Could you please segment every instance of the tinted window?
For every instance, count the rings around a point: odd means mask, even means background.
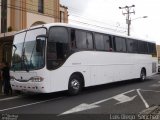
[[[144,53],[144,54],[148,53],[148,49],[147,42],[143,41],[138,41],[138,45],[139,53]]]
[[[75,29],[72,29],[71,32],[71,46],[72,48],[76,48],[76,38]]]
[[[85,49],[93,49],[93,37],[91,32],[90,32],[79,30],[72,29],[71,32],[71,46],[72,48]]]
[[[149,54],[156,54],[156,44],[154,43],[148,43],[148,50]]]
[[[126,52],[126,43],[124,38],[116,37],[115,38],[115,45],[116,51],[121,52]]]
[[[127,45],[127,48],[128,52],[133,53],[139,52],[138,51],[138,41],[136,40],[131,39],[127,39],[127,43],[126,41]]]
[[[66,43],[68,43],[68,33],[66,28],[62,27],[52,27],[50,30],[49,39],[49,43],[50,41],[53,42]]]
[[[111,51],[112,47],[111,49],[111,37],[106,35],[105,34],[104,39],[105,50],[110,51]]]
[[[89,33],[88,31],[87,36],[87,48],[89,49],[93,49],[93,38],[92,33]]]
[[[95,45],[97,50],[105,50],[105,47],[104,43],[103,36],[102,34],[95,34]]]
[[[68,30],[66,28],[62,27],[52,27],[49,32],[49,36],[47,46],[47,68],[51,70],[57,68],[63,64],[68,55],[69,48],[68,45]]]
[[[87,47],[87,36],[85,31],[83,31],[77,30],[76,33],[76,42],[77,48],[82,49],[86,49]]]

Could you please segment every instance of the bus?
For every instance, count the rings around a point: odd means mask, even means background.
[[[51,23],[28,28],[30,29],[23,30],[15,34],[14,38],[12,54],[12,59],[10,75],[11,75],[11,86],[13,90],[36,93],[49,93],[67,90],[69,94],[74,95],[78,94],[85,87],[105,84],[113,82],[135,79],[139,79],[143,81],[149,76],[153,75],[157,73],[157,63],[158,61],[156,55],[156,44],[153,42],[131,37],[120,35],[114,33],[110,33],[103,30],[97,30],[93,28],[84,27],[61,23]]]

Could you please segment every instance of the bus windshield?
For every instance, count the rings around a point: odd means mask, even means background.
[[[35,29],[23,32],[16,35],[15,35],[14,39],[14,43],[13,43],[15,47],[13,47],[12,62],[12,70],[17,71],[26,70],[26,71],[39,69],[43,67],[44,67],[44,62],[45,56],[44,58],[45,48],[45,39],[43,38],[41,38],[40,47],[41,45],[41,50],[39,51],[37,51],[36,46],[37,48],[37,44],[36,40],[37,36],[42,35],[46,35],[46,29],[44,28],[37,28],[39,29]]]

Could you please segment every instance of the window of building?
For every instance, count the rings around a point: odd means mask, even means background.
[[[44,0],[38,0],[38,12],[40,13],[44,13]]]
[[[116,51],[121,52],[126,52],[126,43],[125,38],[117,37],[114,38],[115,42],[115,45]]]
[[[65,13],[62,11],[60,11],[60,22],[64,23],[65,21],[64,22],[65,17],[64,19]]]
[[[1,33],[3,33],[7,32],[7,0],[2,0],[1,3]]]

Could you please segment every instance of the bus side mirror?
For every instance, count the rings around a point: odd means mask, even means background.
[[[42,52],[43,50],[44,45],[46,37],[45,35],[39,35],[41,36],[37,36],[36,41],[36,52]]]
[[[42,48],[41,43],[41,39],[36,39],[36,52],[41,52]]]
[[[17,49],[16,45],[13,44],[12,46],[17,50]]]

